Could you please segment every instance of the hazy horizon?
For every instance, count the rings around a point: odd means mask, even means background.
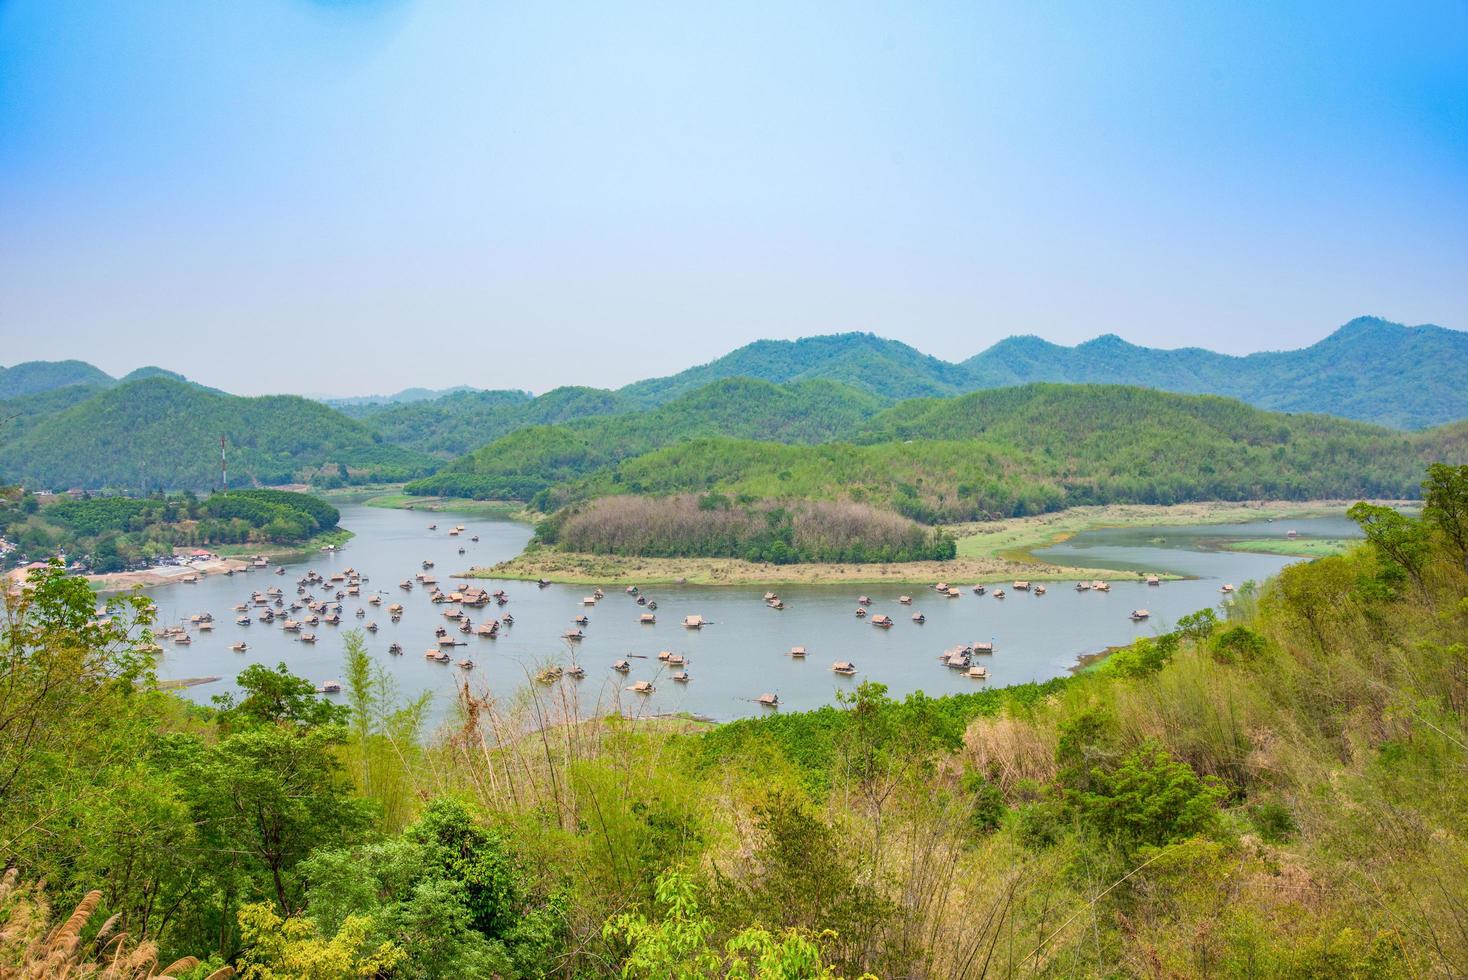
[[[1463,329],[1468,312],[1468,5],[1446,1],[1416,5],[1410,18],[1378,5],[1306,3],[1284,9],[1171,5],[1126,8],[992,9],[954,3],[916,7],[656,6],[503,8],[460,0],[269,0],[209,6],[178,0],[0,0],[0,363],[81,358],[115,375],[152,363],[229,392],[383,396],[405,388],[615,386],[704,363],[748,342],[863,330],[957,361],[1017,333],[1072,345],[1109,332],[1150,347],[1197,346],[1234,354],[1308,346],[1359,315]]]

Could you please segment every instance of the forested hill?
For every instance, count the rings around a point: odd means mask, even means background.
[[[0,399],[10,399],[28,396],[72,385],[104,385],[112,383],[113,379],[103,371],[79,359],[54,362],[40,361],[25,362],[8,368],[0,365]]]
[[[924,354],[910,346],[867,333],[846,333],[789,340],[761,340],[740,348],[712,362],[667,377],[646,380],[621,388],[619,393],[643,405],[659,405],[716,380],[741,376],[778,383],[817,379],[835,381],[890,399],[959,394],[974,388],[966,368]]]
[[[1429,325],[1409,327],[1375,318],[1357,318],[1314,345],[1298,350],[1231,356],[1197,348],[1166,350],[1135,346],[1109,334],[1074,347],[1062,347],[1035,337],[1011,337],[959,365],[941,361],[900,343],[858,333],[752,343],[712,362],[669,377],[637,382],[619,393],[643,404],[660,404],[711,381],[738,375],[776,382],[820,378],[844,383],[890,399],[948,395],[1039,381],[1131,384],[1184,393],[1224,395],[1273,410],[1323,413],[1401,428],[1420,428],[1468,418],[1468,333]]]
[[[431,400],[385,406],[349,408],[346,413],[362,418],[365,423],[390,443],[419,451],[448,456],[463,455],[509,433],[529,426],[550,425],[586,417],[610,415],[632,410],[638,406],[611,391],[585,387],[561,387],[534,398],[526,392],[510,390],[462,391]]]
[[[1037,381],[1124,383],[1186,393],[1226,395],[1259,407],[1292,412],[1316,412],[1411,429],[1468,418],[1468,333],[1428,325],[1412,327],[1368,317],[1355,319],[1320,342],[1299,350],[1255,353],[1239,358],[1198,348],[1161,350],[1131,345],[1115,335],[1105,335],[1072,348],[1059,346],[1034,337],[1012,337],[963,363],[977,389]]]
[[[45,488],[206,489],[219,485],[219,437],[228,441],[231,484],[239,486],[307,481],[328,485],[349,480],[403,480],[431,470],[434,461],[412,451],[386,444],[365,426],[316,402],[293,396],[246,398],[224,395],[165,377],[150,377],[104,389],[55,411],[27,415],[0,428],[0,481]],[[67,392],[59,390],[19,402],[22,407],[40,398],[61,399]]]
[[[182,382],[189,381],[183,375],[155,366],[146,366],[133,370],[120,379],[114,378],[95,366],[81,360],[67,360],[58,362],[38,361],[24,362],[8,368],[0,366],[0,400],[18,399],[68,388],[79,388],[98,390],[133,381],[154,377],[163,377]]]
[[[411,492],[492,498],[527,499],[554,485],[611,466],[623,459],[690,438],[717,435],[777,442],[817,442],[850,436],[887,403],[858,389],[826,381],[809,381],[784,386],[740,377],[717,382],[689,393],[664,406],[640,412],[584,418],[553,426],[541,425],[512,432],[409,487]]]
[[[542,503],[555,506],[618,493],[666,494],[714,491],[737,497],[812,500],[850,499],[889,508],[930,523],[1042,512],[1082,504],[1121,502],[1164,503],[1214,499],[1292,499],[1415,496],[1424,460],[1468,460],[1468,422],[1413,434],[1329,417],[1264,412],[1228,399],[1180,395],[1122,386],[1035,385],[977,393],[957,399],[918,400],[893,407],[856,430],[856,441],[790,446],[721,437],[681,440],[611,466],[591,467],[582,482],[558,487]]]

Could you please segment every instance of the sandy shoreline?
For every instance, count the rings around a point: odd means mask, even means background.
[[[1057,565],[1034,558],[1030,552],[1093,528],[1155,525],[1222,524],[1255,520],[1339,514],[1354,501],[1210,502],[1169,505],[1114,505],[1079,507],[1044,515],[948,526],[958,541],[958,556],[950,561],[877,564],[805,564],[777,565],[726,558],[640,558],[572,553],[532,548],[513,559],[490,567],[475,567],[454,577],[539,580],[568,584],[693,584],[697,585],[790,584],[932,584],[941,580],[957,584],[999,583],[1020,579],[1055,581],[1098,578],[1119,581],[1140,577],[1145,573]]]
[[[212,574],[246,571],[250,566],[246,560],[232,558],[221,558],[197,562],[190,565],[168,566],[132,571],[84,576],[95,590],[101,592],[123,591],[138,587],[150,587],[171,584],[182,584],[187,576],[194,575],[201,577]]]

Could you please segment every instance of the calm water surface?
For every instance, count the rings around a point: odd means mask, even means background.
[[[652,586],[646,594],[658,603],[656,626],[638,624],[643,608],[616,586],[593,608],[581,604],[591,587],[480,580],[476,585],[508,592],[510,604],[468,611],[474,622],[511,612],[516,623],[493,640],[468,635],[453,656],[472,658],[472,672],[424,659],[447,606],[435,606],[421,586],[406,594],[397,587],[428,559],[446,592],[453,572],[514,557],[530,538],[530,528],[514,522],[346,505],[341,522],[356,535],[344,550],[287,566],[285,577],[259,570],[152,589],[162,626],[208,610],[217,620],[213,633],[193,630],[191,646],[165,645],[158,676],[170,679],[218,675],[225,679],[181,692],[199,702],[234,688],[233,677],[249,663],[286,664],[293,672],[318,682],[342,676],[342,631],[376,620],[380,632],[367,637],[369,649],[410,697],[425,689],[434,693],[434,719],[446,717],[461,681],[509,697],[546,665],[580,663],[587,671],[583,681],[568,680],[582,706],[621,704],[624,711],[696,713],[723,720],[762,712],[752,699],[773,691],[787,711],[820,707],[863,680],[881,681],[897,697],[919,690],[936,695],[1049,678],[1065,673],[1081,655],[1164,631],[1180,616],[1220,602],[1219,584],[1267,579],[1292,559],[1217,550],[1222,540],[1283,536],[1288,528],[1308,537],[1354,537],[1354,526],[1340,517],[1226,526],[1107,529],[1087,532],[1036,554],[1050,561],[1134,571],[1113,579],[1111,593],[1077,592],[1068,583],[1050,583],[1044,597],[1007,589],[1007,599],[975,596],[962,581],[962,598],[946,599],[921,586],[778,586],[788,608],[778,612],[764,606],[762,587]],[[299,643],[277,623],[236,626],[233,605],[277,584],[291,601],[299,577],[312,568],[328,576],[349,566],[368,577],[360,599],[343,599],[343,626],[320,625],[315,646]],[[993,641],[996,654],[982,659],[991,674],[987,681],[971,680],[937,662],[943,649],[972,641]],[[869,613],[887,613],[897,625],[885,631],[854,615],[858,594],[864,591],[874,600]],[[656,655],[666,649],[686,655],[690,682],[674,683]],[[1135,580],[1136,568],[1196,576],[1151,588]],[[583,641],[571,645],[560,636],[583,611],[591,618]],[[860,672],[849,679],[830,672],[832,661],[851,660]],[[627,694],[622,689],[640,679],[655,683],[651,696]],[[701,614],[711,624],[695,632],[679,625],[688,614]],[[400,623],[392,624],[384,607],[395,601],[407,607]],[[612,661],[627,656],[634,667],[628,676],[611,672]],[[1151,610],[1151,619],[1134,624],[1128,614],[1137,606]],[[375,610],[365,602],[374,591],[381,591],[385,605]],[[787,656],[795,644],[809,648],[804,661]],[[903,590],[914,596],[911,608],[896,602]],[[244,640],[249,652],[234,654],[229,646]],[[393,642],[403,645],[402,657],[387,654]],[[448,529],[462,522],[466,531],[449,538]],[[928,617],[921,626],[910,621],[916,610]]]

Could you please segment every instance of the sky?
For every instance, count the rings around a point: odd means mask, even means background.
[[[1204,346],[1233,353],[1307,346],[1358,314],[1468,329],[1468,2],[1061,3],[500,3],[487,0],[0,0],[0,363],[81,357],[116,375],[152,363],[235,393],[371,394],[413,386],[547,389],[562,384],[618,385],[707,361],[750,340],[869,330],[955,361],[1023,332],[1070,345],[1109,331],[1150,347]]]

